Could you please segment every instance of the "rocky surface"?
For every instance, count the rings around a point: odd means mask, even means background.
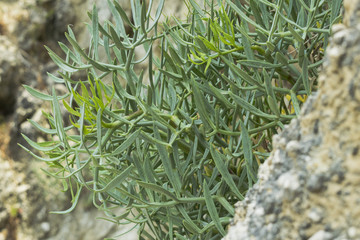
[[[62,215],[49,214],[49,211],[60,210],[69,208],[69,200],[67,195],[59,194],[61,187],[60,183],[51,178],[47,177],[40,169],[44,165],[34,162],[25,167],[32,168],[31,172],[27,171],[22,164],[0,158],[0,175],[2,178],[0,196],[0,240],[38,240],[42,239],[53,240],[76,239],[77,240],[95,240],[118,235],[130,230],[132,226],[126,226],[120,228],[116,225],[98,218],[104,217],[103,213],[92,207],[92,201],[86,195],[72,214]],[[136,232],[132,232],[123,236],[129,240],[136,238]]]
[[[280,135],[274,137],[274,148],[268,160],[260,167],[259,176],[259,182],[248,193],[244,201],[238,203],[234,220],[225,239],[230,240],[283,240],[287,239],[334,240],[360,239],[360,169],[360,74],[360,0],[348,0],[344,2],[345,14],[343,25],[334,26],[330,45],[327,49],[327,57],[322,75],[319,79],[319,91],[309,99],[302,111],[300,119],[292,121]]]
[[[24,61],[20,53],[18,48],[10,39],[5,36],[0,36],[0,98],[0,102],[2,103],[0,107],[0,112],[3,114],[7,114],[12,112],[16,101],[16,97],[21,80],[24,76]]]

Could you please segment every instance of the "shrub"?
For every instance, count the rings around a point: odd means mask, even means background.
[[[71,47],[59,43],[66,56],[62,58],[49,49],[49,55],[60,68],[59,76],[49,75],[55,82],[64,84],[69,92],[64,96],[57,96],[53,88],[51,96],[25,86],[30,93],[41,99],[52,103],[52,113],[45,114],[51,128],[47,129],[34,122],[34,126],[50,136],[56,136],[53,140],[37,143],[24,136],[31,147],[48,156],[42,157],[23,147],[36,158],[47,162],[49,166],[48,174],[63,181],[65,189],[70,189],[73,197],[73,205],[69,210],[56,213],[68,213],[76,206],[82,189],[87,189],[92,193],[94,205],[105,212],[109,220],[116,222],[124,220],[138,224],[140,239],[218,239],[225,234],[225,228],[234,214],[234,204],[243,198],[247,191],[257,180],[257,169],[271,151],[271,137],[282,129],[284,125],[299,114],[301,104],[316,86],[316,81],[327,44],[331,25],[340,20],[339,12],[341,1],[307,0],[300,1],[288,0],[269,1],[265,0],[204,1],[204,6],[200,6],[192,0],[188,2],[190,12],[187,23],[176,19],[166,21],[160,26],[158,22],[162,12],[164,0],[158,4],[155,16],[150,16],[153,1],[147,5],[143,1],[133,0],[132,21],[126,14],[117,1],[108,1],[114,20],[99,24],[96,6],[89,15],[92,21],[89,25],[91,39],[89,47],[85,50],[79,46],[71,28],[66,35]],[[63,126],[60,101],[70,115],[71,126]],[[136,48],[144,48],[146,54],[137,60],[134,55]],[[138,71],[137,65],[145,62],[148,66],[148,72]],[[73,76],[78,72],[86,72],[87,79],[77,79]],[[113,213],[116,207],[125,208],[125,213],[118,216]],[[100,61],[99,50],[105,53],[105,61]],[[69,129],[77,129],[78,134],[72,135],[68,134]],[[125,30],[126,25],[132,28],[131,36]]]

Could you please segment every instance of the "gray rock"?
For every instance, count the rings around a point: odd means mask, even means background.
[[[24,89],[22,89],[17,99],[15,112],[14,117],[14,121],[16,125],[17,126],[21,125],[24,122],[32,117],[37,109],[41,106],[42,102],[41,100],[34,97],[27,91]]]
[[[319,230],[321,231],[316,232],[313,236],[308,239],[311,240],[330,240],[334,239],[334,238],[333,234],[330,233],[323,230]]]
[[[24,76],[24,61],[19,52],[18,48],[10,39],[5,36],[0,36],[0,103],[1,101],[0,109],[0,113],[7,114],[12,112],[16,101],[17,91],[20,85],[21,80]]]
[[[0,208],[0,229],[4,229],[5,228],[9,218],[9,213],[2,205]]]

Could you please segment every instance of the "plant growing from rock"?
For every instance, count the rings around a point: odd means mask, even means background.
[[[36,128],[54,138],[49,141],[37,143],[24,136],[30,146],[47,156],[40,156],[24,147],[34,157],[49,164],[48,174],[63,181],[65,188],[70,190],[73,197],[72,206],[69,210],[55,213],[68,213],[76,206],[82,190],[86,189],[92,193],[94,205],[105,212],[109,220],[116,222],[124,220],[138,224],[140,239],[218,239],[225,234],[225,228],[234,214],[234,206],[256,182],[257,169],[271,149],[271,137],[299,113],[302,102],[316,87],[316,80],[328,39],[331,25],[339,21],[340,1],[307,0],[301,1],[286,0],[268,1],[264,0],[204,1],[202,7],[192,0],[187,1],[190,13],[186,22],[175,19],[159,24],[164,2],[160,1],[158,6],[138,0],[132,0],[132,20],[127,15],[118,2],[108,0],[114,21],[99,24],[96,7],[89,13],[91,40],[87,49],[82,49],[70,27],[66,36],[71,46],[59,43],[66,56],[62,58],[48,48],[49,55],[60,68],[59,76],[49,75],[55,82],[65,84],[69,93],[58,97],[54,89],[51,96],[25,86],[30,93],[41,99],[52,103],[52,113],[45,113],[51,128],[45,128],[31,121]],[[64,105],[70,116],[71,126],[64,126],[60,104]],[[73,76],[78,72],[86,72],[87,79],[78,79]],[[115,215],[113,209],[119,207],[126,209],[122,215]],[[144,48],[144,56],[135,56],[136,48]],[[149,67],[145,72],[136,67],[144,62]],[[67,132],[71,129],[77,129],[78,134],[71,135]],[[124,29],[128,25],[132,30],[131,35]],[[151,8],[157,8],[153,16]],[[99,52],[104,52],[104,61]]]

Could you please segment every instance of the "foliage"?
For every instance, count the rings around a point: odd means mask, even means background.
[[[52,113],[45,114],[51,126],[49,130],[32,121],[32,125],[54,138],[50,141],[37,143],[24,136],[31,146],[49,157],[41,157],[24,147],[33,156],[48,163],[51,171],[49,175],[63,180],[65,190],[70,189],[73,197],[73,206],[60,214],[70,212],[76,205],[83,187],[92,192],[94,205],[105,212],[110,220],[117,222],[124,219],[138,224],[141,239],[218,239],[225,234],[225,228],[234,214],[233,205],[240,200],[256,181],[257,169],[271,151],[271,137],[282,129],[284,125],[299,114],[301,104],[316,86],[316,81],[332,24],[341,20],[339,16],[341,1],[307,0],[246,0],[204,1],[204,6],[200,6],[193,0],[187,2],[191,14],[185,22],[175,19],[167,20],[161,27],[158,23],[165,0],[160,1],[158,6],[138,0],[132,0],[132,21],[126,14],[118,2],[108,0],[114,21],[99,24],[96,6],[89,15],[92,21],[88,26],[92,36],[88,50],[81,49],[70,27],[66,36],[72,47],[59,43],[66,56],[64,59],[48,48],[50,57],[60,67],[59,76],[49,75],[55,82],[65,84],[69,93],[58,97],[53,89],[51,96],[26,87],[30,93],[41,99],[52,103]],[[64,127],[60,104],[64,105],[69,114],[72,125]],[[139,58],[134,57],[136,48],[143,48],[146,54]],[[113,209],[119,206],[126,209],[124,214],[116,216]],[[147,62],[148,72],[138,71],[137,65]],[[75,79],[74,74],[85,71],[88,79]],[[105,61],[101,60],[99,52],[105,52]],[[77,129],[78,134],[69,134],[70,129]],[[126,32],[125,26],[131,26],[132,33]],[[152,8],[157,8],[155,15],[151,16]]]

